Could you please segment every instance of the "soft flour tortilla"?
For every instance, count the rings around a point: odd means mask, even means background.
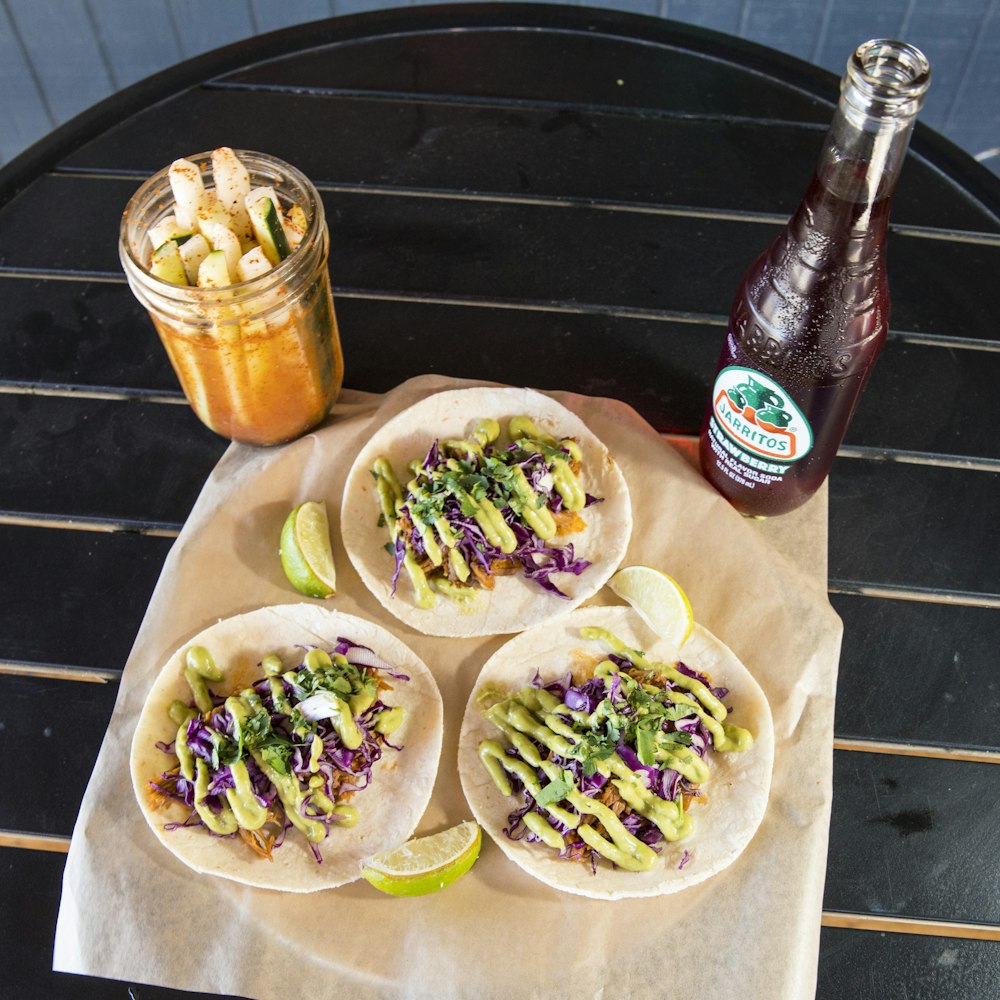
[[[388,611],[413,628],[430,635],[468,637],[516,632],[566,613],[597,592],[615,571],[627,548],[632,526],[631,504],[624,477],[606,448],[573,413],[545,395],[528,389],[479,387],[438,393],[416,404],[385,424],[360,452],[347,478],[341,518],[341,529],[346,550],[366,586]],[[371,466],[380,455],[388,459],[405,489],[408,462],[424,458],[433,440],[464,438],[481,419],[489,417],[501,423],[501,442],[506,441],[507,422],[514,416],[529,416],[541,431],[558,438],[574,437],[583,454],[582,486],[587,493],[604,501],[584,509],[585,530],[558,539],[559,544],[572,543],[575,554],[593,563],[579,577],[569,573],[554,574],[553,581],[569,600],[550,594],[521,574],[497,577],[495,590],[476,589],[473,598],[459,604],[439,594],[435,607],[423,610],[415,605],[410,581],[401,572],[396,592],[392,594],[393,556],[385,550],[390,537],[387,527],[379,526],[380,504]]]
[[[351,615],[330,611],[314,605],[302,604],[266,608],[222,620],[193,637],[166,662],[148,695],[133,738],[130,762],[134,789],[145,818],[161,843],[190,868],[257,887],[305,893],[337,886],[358,879],[362,862],[374,853],[399,845],[409,839],[429,801],[441,751],[443,720],[441,696],[428,669],[410,649],[379,626]],[[213,837],[204,827],[162,829],[167,822],[183,822],[190,812],[184,804],[171,802],[153,810],[147,784],[171,766],[173,758],[155,747],[157,742],[172,743],[178,730],[166,713],[171,700],[191,701],[191,691],[183,676],[185,651],[193,644],[207,647],[226,679],[208,684],[220,696],[237,692],[264,675],[260,662],[267,653],[276,652],[289,667],[300,661],[303,646],[335,646],[339,636],[369,647],[409,681],[388,679],[392,687],[385,700],[390,705],[404,707],[404,722],[390,739],[402,752],[386,750],[372,771],[372,783],[353,797],[360,818],[353,828],[335,828],[319,846],[324,863],[318,864],[302,834],[292,827],[270,862],[255,856],[239,837]]]
[[[563,619],[519,635],[500,648],[484,666],[467,705],[459,742],[459,770],[465,794],[477,820],[509,858],[530,874],[557,889],[602,900],[672,893],[703,881],[731,864],[750,842],[763,817],[769,792],[774,751],[774,735],[770,711],[763,691],[732,651],[703,628],[697,625],[678,657],[689,667],[710,676],[713,685],[730,688],[724,703],[732,709],[730,721],[751,730],[754,746],[742,753],[709,753],[710,778],[702,787],[707,801],[692,804],[690,811],[695,827],[692,836],[675,843],[662,843],[656,866],[648,872],[636,873],[614,869],[604,861],[593,874],[589,865],[558,859],[554,850],[541,843],[511,840],[502,833],[509,816],[522,801],[521,796],[503,797],[478,757],[478,747],[485,738],[505,740],[483,716],[478,694],[487,685],[514,692],[530,684],[537,670],[545,682],[566,676],[567,671],[593,662],[601,644],[580,638],[579,630],[586,625],[605,628],[631,647],[643,650],[651,662],[675,662],[678,653],[655,636],[631,609],[620,607],[584,608]],[[689,860],[680,867],[687,851]]]

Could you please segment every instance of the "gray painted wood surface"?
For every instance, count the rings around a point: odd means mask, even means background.
[[[118,89],[181,60],[252,35],[319,18],[405,4],[382,0],[222,0],[210,4],[191,0],[0,0],[0,83],[5,98],[0,104],[0,163],[5,162],[58,125]],[[594,5],[673,19],[734,34],[775,48],[840,73],[849,54],[860,41],[877,36],[902,38],[924,49],[933,64],[934,82],[921,119],[1000,173],[1000,103],[996,84],[1000,63],[1000,0],[604,0]]]

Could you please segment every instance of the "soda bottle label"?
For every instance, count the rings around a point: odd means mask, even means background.
[[[727,366],[718,373],[713,390],[710,423],[712,435],[733,460],[760,472],[778,475],[786,471],[789,465],[804,458],[813,447],[813,431],[806,417],[779,383],[761,372],[741,366]]]

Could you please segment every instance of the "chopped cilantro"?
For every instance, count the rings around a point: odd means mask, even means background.
[[[663,705],[660,713],[664,721],[675,721],[686,717],[695,714],[695,707],[684,703],[676,703],[668,702]]]
[[[289,766],[288,762],[292,752],[292,747],[290,743],[277,743],[262,747],[260,751],[262,760],[280,774],[285,775],[289,774]]]
[[[591,730],[585,733],[574,749],[574,756],[581,761],[585,776],[592,776],[597,769],[598,762],[608,759],[615,753],[619,740],[605,733]]]
[[[636,728],[636,753],[641,763],[646,766],[655,766],[655,759],[656,739],[654,733],[646,728]]]
[[[573,782],[564,778],[560,778],[550,781],[541,789],[535,799],[536,804],[540,806],[545,807],[561,800],[574,788]]]
[[[690,746],[692,742],[691,734],[679,731],[669,732],[661,732],[656,737],[661,744],[670,743],[686,746]]]

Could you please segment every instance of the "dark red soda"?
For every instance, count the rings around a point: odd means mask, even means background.
[[[885,252],[890,203],[916,117],[931,81],[927,57],[911,45],[891,39],[873,39],[859,46],[848,61],[837,108],[813,179],[797,211],[768,250],[752,264],[737,291],[700,441],[700,458],[705,477],[742,513],[753,516],[777,515],[793,510],[813,495],[825,479],[885,339],[890,315]]]
[[[793,510],[811,497],[825,479],[887,334],[890,307],[885,264],[885,248],[890,196],[865,197],[867,164],[844,162],[821,166],[823,176],[815,175],[798,210],[773,244],[751,265],[736,293],[710,404],[701,432],[700,457],[704,475],[741,513],[769,517]]]

